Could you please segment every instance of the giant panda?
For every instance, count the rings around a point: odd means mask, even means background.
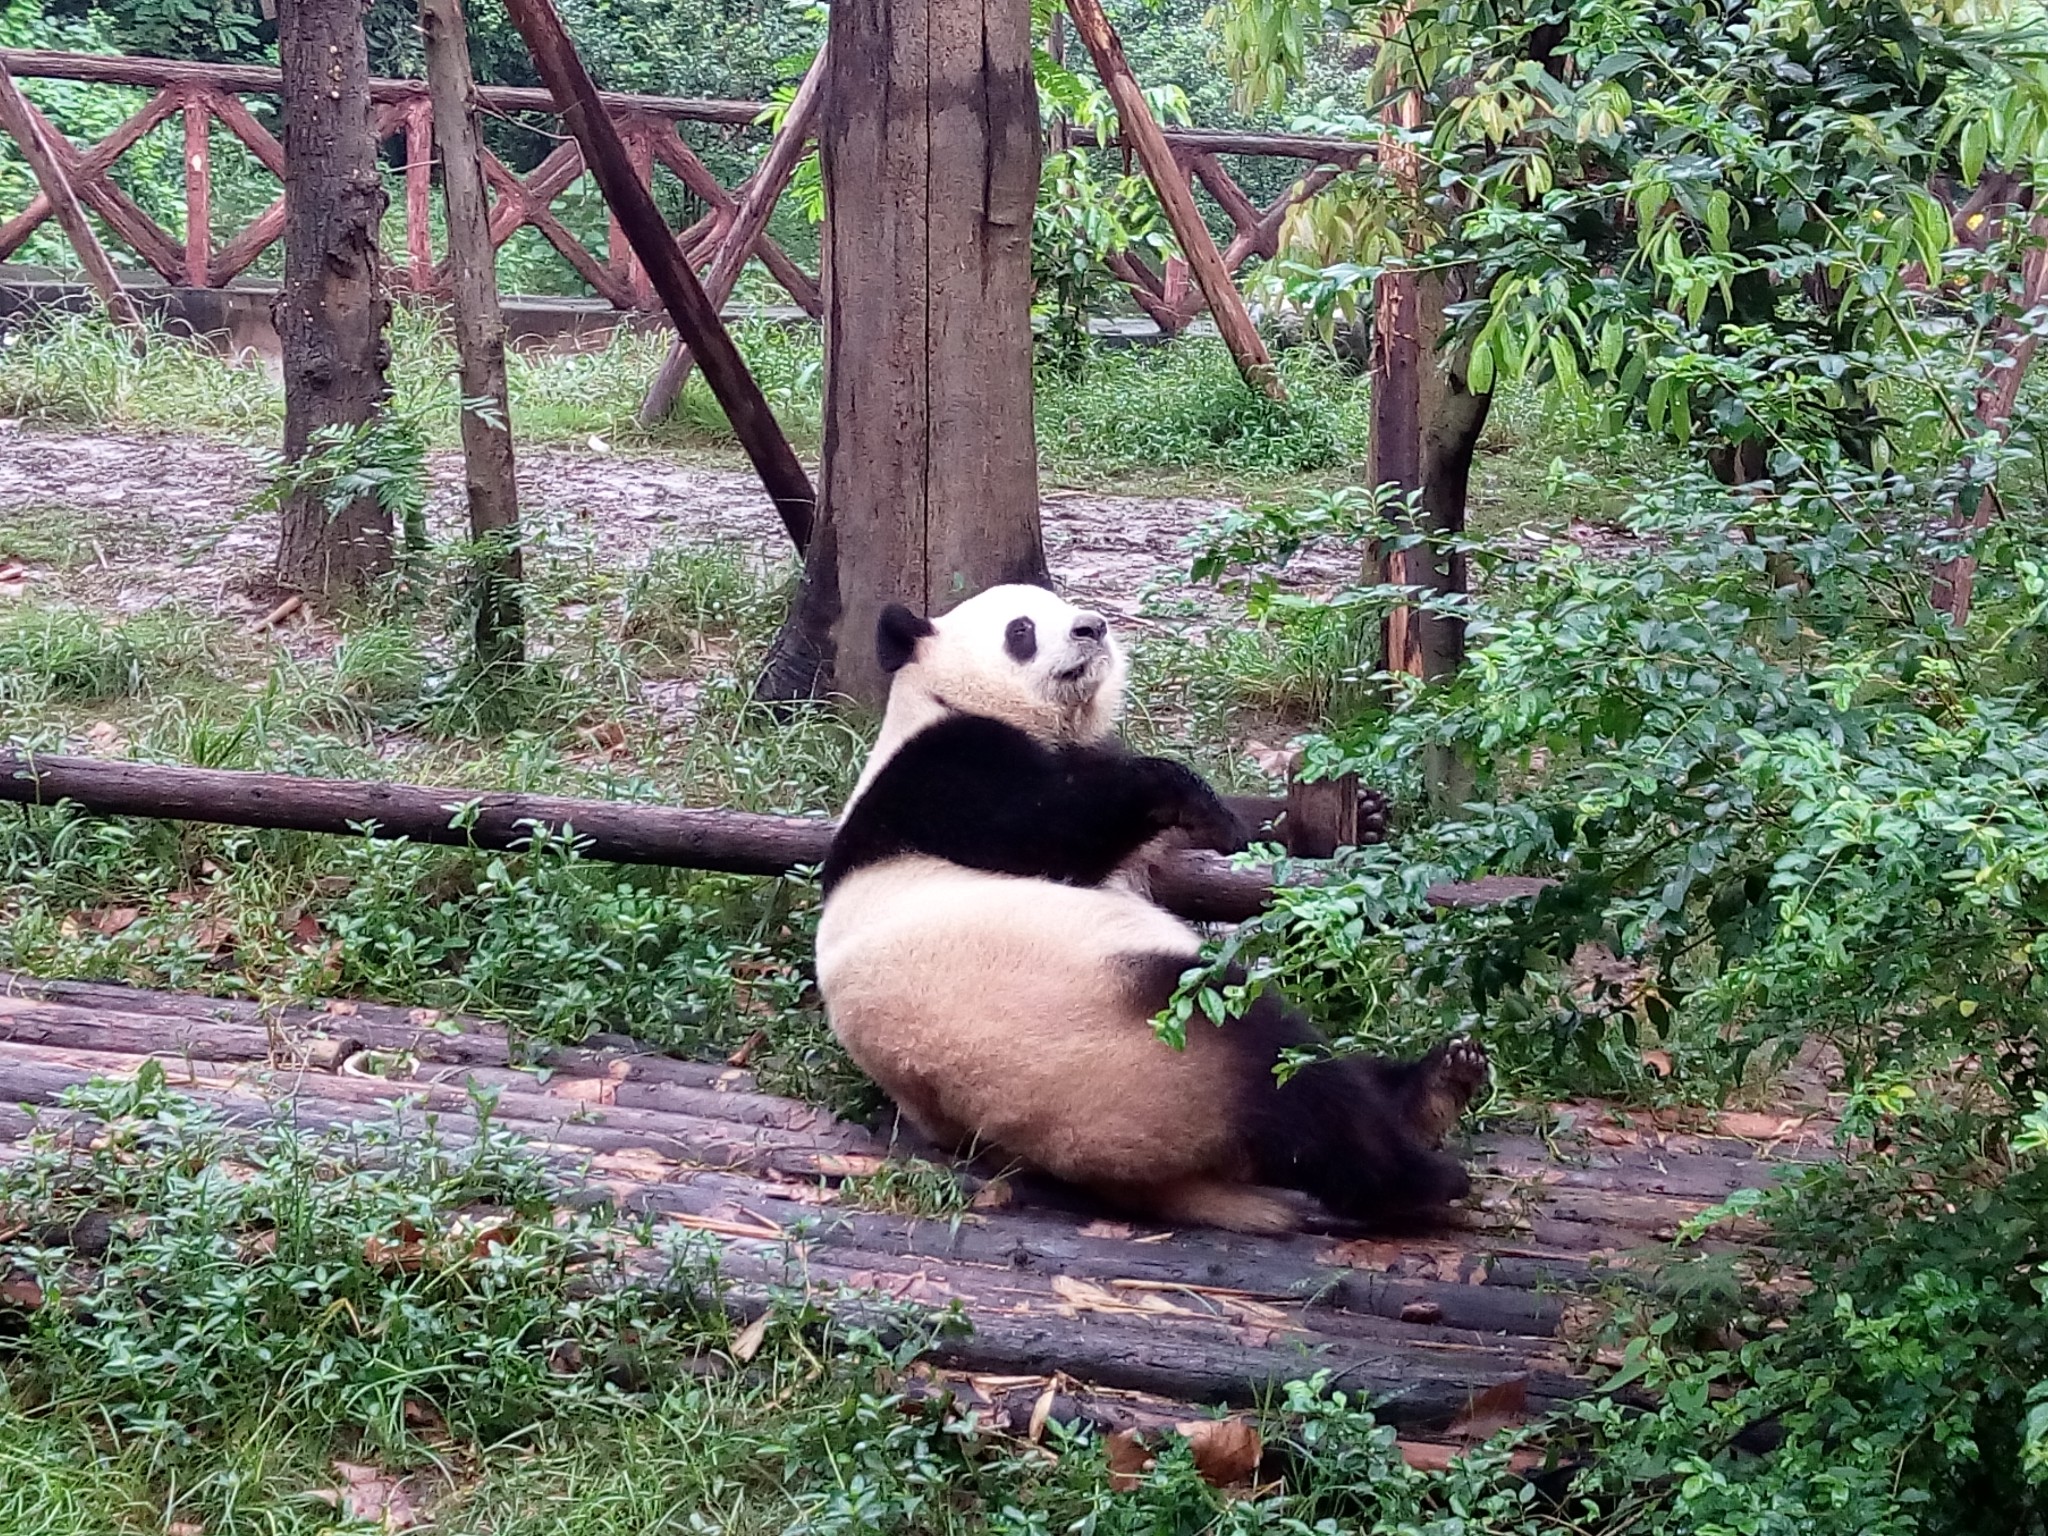
[[[1243,826],[1200,777],[1176,762],[1130,754],[1114,737],[1126,679],[1125,660],[1104,619],[1036,586],[994,586],[932,620],[892,604],[877,623],[878,657],[892,684],[880,735],[841,817],[823,869],[816,972],[831,1026],[846,1050],[921,1132],[943,1146],[1001,1153],[1142,1217],[1274,1234],[1329,1216],[1351,1221],[1419,1214],[1464,1198],[1470,1179],[1440,1144],[1488,1071],[1483,1051],[1456,1038],[1417,1061],[1318,1060],[1279,1084],[1273,1071],[1284,1052],[1321,1047],[1322,1036],[1270,989],[1220,1028],[1196,1023],[1179,1051],[1158,1038],[1151,1023],[1200,954],[1198,934],[1145,897],[1127,878],[1163,840],[1229,850],[1243,845]]]

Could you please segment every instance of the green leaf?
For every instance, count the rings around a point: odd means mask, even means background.
[[[1618,365],[1625,342],[1624,328],[1618,318],[1610,318],[1602,329],[1595,362],[1601,372],[1611,373]]]
[[[1567,385],[1576,386],[1580,380],[1579,372],[1571,346],[1561,332],[1553,330],[1548,337],[1548,350],[1551,363],[1558,380]]]
[[[1983,116],[1974,116],[1963,126],[1958,149],[1960,166],[1965,183],[1974,185],[1980,178],[1988,150],[1989,140],[1989,127]]]
[[[1912,237],[1920,260],[1930,282],[1939,280],[1942,269],[1942,259],[1948,247],[1950,234],[1950,222],[1946,210],[1931,196],[1919,188],[1907,188],[1906,193],[1912,216]]]
[[[1467,371],[1467,389],[1476,396],[1491,393],[1495,375],[1495,362],[1490,325],[1473,343]]]
[[[1724,253],[1728,251],[1731,213],[1731,202],[1726,192],[1717,190],[1709,197],[1705,209],[1705,220],[1708,227],[1711,247],[1714,251]]]

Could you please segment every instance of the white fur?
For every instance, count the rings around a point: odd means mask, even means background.
[[[1099,643],[1078,638],[1072,630],[1077,621],[1103,619],[1038,586],[1016,584],[988,588],[932,621],[936,633],[920,640],[910,661],[895,674],[879,736],[846,806],[850,807],[886,763],[912,736],[953,712],[1003,720],[1045,743],[1101,741],[1115,730],[1123,700],[1128,664],[1112,631]],[[1007,626],[1018,616],[1033,620],[1039,649],[1027,663],[1016,663],[1003,647]]]
[[[818,976],[835,1032],[857,1064],[885,1087],[914,1121],[938,1140],[999,1146],[1062,1178],[1097,1187],[1181,1177],[1184,1169],[1160,1166],[1162,1147],[1175,1148],[1188,1176],[1206,1169],[1222,1153],[1231,1128],[1216,1122],[1187,1124],[1188,1107],[1227,1099],[1226,1063],[1214,1031],[1190,1031],[1191,1051],[1175,1051],[1156,1038],[1148,1016],[1132,1005],[1119,963],[1123,956],[1178,955],[1195,964],[1200,941],[1187,925],[1136,895],[977,872],[924,857],[890,860],[848,876],[828,901],[818,929]]]

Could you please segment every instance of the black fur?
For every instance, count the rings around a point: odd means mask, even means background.
[[[1020,616],[1011,620],[1006,627],[1004,641],[1005,652],[1020,665],[1027,663],[1036,655],[1038,647],[1034,621],[1027,616]]]
[[[1470,1175],[1456,1159],[1426,1144],[1411,1128],[1432,1085],[1423,1062],[1403,1063],[1377,1058],[1322,1059],[1300,1068],[1282,1085],[1272,1075],[1284,1052],[1323,1048],[1325,1037],[1270,989],[1220,1028],[1221,1043],[1233,1054],[1238,1092],[1235,1122],[1243,1130],[1257,1183],[1309,1193],[1334,1215],[1356,1221],[1424,1212],[1460,1200],[1470,1191]],[[1183,955],[1158,955],[1131,959],[1131,983],[1134,1006],[1154,1015],[1163,1009],[1191,962]],[[1241,985],[1245,973],[1232,966],[1224,980]],[[1190,1030],[1215,1028],[1199,1017],[1188,1024]]]
[[[1234,853],[1247,845],[1244,824],[1195,772],[1171,760],[1136,756],[1117,745],[1047,747],[1015,727],[986,717],[959,715],[930,726],[907,741],[857,800],[834,838],[820,878],[826,892],[852,871],[895,857],[917,853],[986,872],[1042,878],[1079,886],[1099,885],[1158,833],[1178,827],[1198,846]]]
[[[885,607],[877,622],[877,650],[879,663],[885,673],[892,674],[909,663],[920,640],[935,633],[935,628],[929,620],[901,604],[891,603]]]

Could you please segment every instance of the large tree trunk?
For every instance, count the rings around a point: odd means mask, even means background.
[[[376,233],[386,202],[376,164],[361,5],[352,0],[280,0],[278,22],[283,79],[286,223],[284,283],[273,312],[282,345],[286,404],[284,455],[292,463],[304,458],[313,435],[324,426],[359,426],[371,420],[386,396],[387,324],[391,306],[379,269]],[[346,596],[393,567],[392,519],[372,496],[362,496],[331,512],[324,486],[297,491],[283,508],[278,560],[278,580],[319,600]]]
[[[788,699],[838,691],[873,706],[887,693],[872,642],[878,613],[891,600],[936,613],[995,583],[1045,580],[1033,428],[1030,239],[1039,176],[1039,109],[1030,68],[1028,0],[844,0],[832,8],[821,147],[827,194],[825,435],[821,510],[797,603],[757,688],[763,698]]]

